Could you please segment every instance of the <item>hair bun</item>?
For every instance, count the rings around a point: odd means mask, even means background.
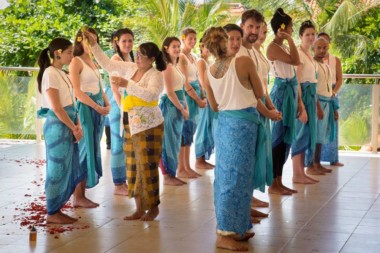
[[[281,15],[284,15],[285,13],[283,9],[282,8],[278,8],[275,13],[277,14],[277,13]]]

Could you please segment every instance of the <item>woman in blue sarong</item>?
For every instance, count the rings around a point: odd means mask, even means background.
[[[185,184],[187,183],[176,177],[178,163],[178,159],[181,143],[181,138],[184,120],[188,119],[189,115],[183,89],[185,79],[177,65],[179,57],[181,41],[176,37],[167,37],[164,41],[161,49],[163,53],[164,59],[167,64],[167,68],[163,71],[164,87],[164,92],[160,99],[159,107],[160,107],[164,120],[164,135],[162,145],[162,152],[160,166],[162,172],[164,176],[164,185],[174,185],[176,186]]]
[[[79,151],[77,142],[82,138],[82,130],[78,121],[73,94],[73,88],[66,72],[62,70],[62,66],[70,64],[73,57],[73,48],[72,44],[69,40],[62,38],[56,38],[51,41],[48,47],[41,52],[38,61],[40,68],[37,79],[39,92],[42,94],[42,108],[37,112],[38,118],[42,117],[46,118],[43,130],[46,147],[46,180],[45,187],[47,206],[47,223],[66,224],[74,223],[77,219],[62,213],[61,209],[69,199],[76,187],[85,176],[85,171],[81,170],[79,163]],[[53,59],[52,64],[50,58]]]
[[[111,106],[110,114],[109,114],[111,133],[111,150],[110,165],[112,174],[113,182],[115,186],[114,195],[128,196],[128,187],[126,183],[126,176],[125,153],[123,149],[123,133],[122,129],[123,124],[122,120],[120,107],[121,103],[121,98],[124,97],[125,88],[120,88],[112,84],[112,75],[119,74],[116,72],[110,73],[111,85],[111,92],[112,96],[109,99]],[[133,32],[127,28],[123,28],[116,31],[112,39],[114,43],[114,51],[117,53],[110,56],[111,60],[127,62],[134,62],[133,48],[134,36]]]
[[[301,64],[297,66],[297,79],[301,88],[301,96],[308,118],[308,122],[304,123],[297,119],[296,124],[296,138],[291,147],[291,154],[293,162],[293,183],[304,184],[312,184],[320,182],[310,177],[305,174],[305,165],[308,166],[305,162],[305,153],[315,154],[314,153],[316,142],[316,126],[317,122],[316,109],[316,99],[317,101],[316,89],[318,74],[318,65],[311,53],[311,48],[315,39],[315,28],[311,21],[306,21],[301,24],[299,31],[299,35],[301,40],[301,44],[298,50],[300,61]],[[312,168],[308,173],[309,174],[316,175],[320,173]]]
[[[317,115],[318,119],[317,123],[316,140],[316,144],[314,156],[307,154],[306,159],[310,167],[312,166],[316,170],[322,172],[320,174],[329,173],[333,170],[328,169],[321,165],[321,159],[322,145],[324,144],[331,143],[334,139],[334,133],[335,121],[338,120],[337,106],[334,101],[331,77],[331,72],[328,65],[322,61],[328,51],[328,42],[323,38],[318,38],[315,42],[313,47],[314,51],[314,58],[318,64],[318,76],[317,93],[318,97],[317,104]]]
[[[83,39],[83,35],[80,29],[76,36],[74,46],[74,58],[70,65],[70,78],[74,88],[74,94],[78,101],[77,105],[84,138],[79,142],[80,162],[81,168],[86,171],[86,177],[76,189],[74,193],[74,207],[94,208],[100,205],[86,198],[85,191],[86,187],[91,188],[97,185],[102,174],[102,167],[100,147],[100,142],[102,137],[104,124],[104,116],[108,114],[110,109],[110,105],[106,96],[101,88],[101,80],[98,66],[93,62],[91,53],[87,41]],[[96,35],[96,30],[89,28],[86,30]]]
[[[333,95],[335,104],[339,107],[339,99],[337,95],[341,87],[343,82],[342,69],[341,62],[339,58],[333,55],[328,52],[324,58],[324,62],[329,66],[331,72]],[[339,161],[338,151],[339,149],[339,145],[338,141],[339,137],[339,129],[338,120],[335,120],[335,126],[334,139],[332,143],[322,145],[322,149],[321,160],[322,161],[330,162],[331,165],[336,166],[344,166],[344,164]],[[326,39],[330,43],[332,38],[326,33],[322,32],[316,37],[322,37]]]
[[[274,105],[282,114],[282,121],[272,123],[272,140],[273,182],[269,189],[269,194],[290,195],[297,192],[296,190],[283,186],[282,179],[283,168],[289,154],[290,147],[295,139],[295,133],[296,115],[302,123],[307,123],[307,117],[302,100],[298,95],[300,91],[294,67],[300,64],[298,50],[291,36],[293,28],[292,18],[280,8],[278,8],[271,20],[271,26],[275,34],[275,38],[269,45],[267,49],[267,57],[272,66],[271,69],[272,74],[275,78],[274,85],[270,94],[271,99]],[[283,44],[285,39],[288,42],[289,48]]]
[[[253,178],[254,168],[256,159],[255,154],[258,127],[262,127],[258,112],[273,119],[282,116],[274,110],[268,111],[261,101],[256,98],[263,95],[261,83],[251,58],[243,56],[238,58],[228,56],[227,48],[228,36],[222,27],[212,27],[207,30],[204,37],[204,45],[216,59],[215,63],[208,69],[205,84],[208,100],[213,110],[219,112],[215,130],[216,162],[214,188],[214,201],[217,224],[217,247],[231,250],[242,251],[249,249],[241,241],[249,239],[255,234],[249,231],[252,227],[250,214],[251,200],[254,185]]]
[[[202,176],[190,167],[190,148],[193,142],[193,138],[196,131],[199,120],[199,108],[203,108],[206,107],[206,99],[201,97],[201,89],[199,85],[196,61],[196,56],[191,53],[197,41],[195,29],[189,28],[185,28],[182,32],[182,38],[183,48],[179,58],[179,62],[178,65],[185,78],[184,88],[185,94],[185,98],[187,103],[189,114],[189,118],[185,121],[183,125],[181,146],[180,150],[177,176],[181,178],[196,178]]]
[[[213,112],[208,102],[205,108],[199,109],[199,121],[196,132],[195,137],[195,146],[196,162],[195,167],[199,169],[213,169],[214,165],[206,161],[210,159],[211,154],[213,154],[214,150],[214,140],[213,135],[215,122],[217,115],[215,112]],[[197,69],[199,78],[199,82],[203,97],[206,97],[205,90],[203,85],[205,72],[209,64],[208,59],[210,55],[209,51],[205,48],[203,44],[201,38],[200,42],[200,58],[197,59]]]

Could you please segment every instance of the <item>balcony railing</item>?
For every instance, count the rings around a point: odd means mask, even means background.
[[[380,74],[345,74],[343,77],[345,81],[339,93],[340,105],[339,133],[340,145],[346,147],[369,145],[373,153],[376,153],[379,145],[379,108],[380,90],[379,86]],[[12,138],[35,139],[40,142],[42,135],[42,121],[36,118],[36,109],[41,107],[41,96],[37,89],[36,78],[38,68],[28,67],[0,67],[0,138]],[[359,84],[346,83],[348,79],[357,79],[366,80]]]

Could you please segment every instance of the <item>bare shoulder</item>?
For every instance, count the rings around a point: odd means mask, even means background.
[[[181,53],[179,57],[179,64],[182,65],[187,65],[187,60],[185,55]]]
[[[236,58],[236,67],[239,68],[245,68],[254,67],[254,63],[251,57],[247,56],[240,56]]]
[[[111,60],[118,61],[122,61],[121,57],[117,54],[114,54],[111,58]]]
[[[73,70],[77,70],[79,72],[81,71],[83,67],[83,63],[82,62],[79,58],[78,56],[77,56],[73,58],[69,66],[70,70],[71,73]]]

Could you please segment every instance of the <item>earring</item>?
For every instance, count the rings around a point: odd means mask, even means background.
[[[59,56],[57,56],[57,59],[60,60],[62,58]]]

